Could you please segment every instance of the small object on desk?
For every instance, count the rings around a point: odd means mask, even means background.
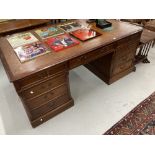
[[[67,34],[63,34],[65,35],[60,35],[56,37],[49,38],[45,41],[54,51],[58,51],[71,47],[76,45],[80,43],[80,42],[71,37]]]
[[[101,35],[101,34],[94,30],[89,28],[84,28],[71,32],[70,33],[70,34],[82,41],[85,41],[96,37]]]
[[[83,25],[82,25],[77,22],[72,22],[70,23],[64,24],[59,26],[60,28],[67,32],[71,32],[79,29],[83,27]]]
[[[113,26],[105,28],[102,30],[105,32],[109,32],[113,30]]]
[[[112,24],[104,19],[97,19],[96,22],[96,27],[101,28],[102,29],[107,28],[112,26]]]
[[[59,35],[64,34],[64,31],[62,29],[54,27],[44,27],[44,28],[36,30],[35,33],[36,33],[43,39],[50,38],[48,37],[53,37]]]
[[[88,19],[86,22],[90,24],[91,23],[97,22],[96,21],[96,19]]]

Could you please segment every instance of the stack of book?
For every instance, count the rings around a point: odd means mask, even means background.
[[[48,51],[46,46],[39,41],[32,33],[28,32],[29,33],[22,33],[9,36],[7,39],[10,44],[14,50],[16,54],[21,62],[24,62],[39,56],[47,53],[51,51]]]
[[[47,27],[45,28],[39,29],[35,31],[36,35],[37,33],[41,39],[43,39],[44,42],[48,44],[49,47],[55,51],[59,51],[76,45],[79,44],[79,41],[78,41],[73,38],[62,29],[59,27]]]
[[[62,24],[56,27],[46,27],[35,30],[36,35],[34,36],[31,32],[15,34],[8,37],[7,39],[10,44],[13,48],[16,54],[21,62],[24,62],[50,52],[46,46],[48,45],[50,48],[57,52],[58,51],[77,45],[82,41],[85,41],[96,37],[100,35],[102,35],[101,34],[92,29],[85,27],[77,22],[71,22],[66,24]],[[42,41],[40,41],[36,38],[37,34]],[[81,41],[77,40],[73,38],[75,37]],[[75,36],[71,38],[70,34],[73,36]]]

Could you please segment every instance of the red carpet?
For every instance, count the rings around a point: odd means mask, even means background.
[[[155,135],[155,91],[153,94],[148,97],[148,98],[143,101],[136,107],[123,118],[106,132],[105,131],[104,135]]]

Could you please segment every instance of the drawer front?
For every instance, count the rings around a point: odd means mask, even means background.
[[[96,50],[92,51],[88,53],[73,59],[69,61],[69,68],[71,69],[76,67],[87,63],[103,56],[107,54],[108,53],[112,52],[113,49],[114,51],[114,45],[110,45],[103,47]]]
[[[114,75],[124,71],[125,70],[129,68],[133,65],[133,60],[128,60],[130,61],[120,63],[116,65],[114,65],[113,74]]]
[[[18,94],[23,98],[21,99],[24,99],[25,100],[33,98],[39,95],[52,89],[66,82],[67,80],[67,74],[61,74],[57,76],[45,81],[45,82],[38,84],[37,85],[23,91]]]
[[[16,90],[19,91],[23,89],[21,88],[25,88],[23,87],[30,85],[35,82],[41,81],[47,77],[47,72],[43,71],[40,71],[40,72],[33,74],[30,76],[24,78],[15,82],[14,83]]]
[[[123,44],[131,44],[137,42],[139,42],[141,34],[142,33],[137,33],[135,34],[134,34],[125,38],[121,39],[117,41],[117,46],[121,46]]]
[[[130,53],[128,54],[116,59],[115,61],[115,65],[119,65],[123,63],[127,63],[126,62],[134,59],[134,55],[136,55],[134,53]]]
[[[61,65],[57,65],[52,67],[39,72],[31,75],[15,82],[14,83],[16,90],[19,91],[25,88],[31,86],[29,85],[33,85],[33,84],[41,81],[44,80],[50,76],[52,76],[58,73],[59,72],[63,71],[67,69],[67,64],[59,64]]]
[[[143,32],[138,32],[138,33],[131,35],[130,38],[131,42],[133,39],[133,41],[138,40],[136,41],[140,40],[141,34]]]
[[[39,107],[40,106],[41,106],[45,104],[49,101],[54,99],[55,98],[64,94],[67,92],[68,92],[68,88],[66,84],[61,86],[60,86],[55,89],[48,92],[42,95],[41,95],[38,97],[25,101],[27,105],[29,108],[30,109],[34,109]]]
[[[132,57],[135,53],[137,48],[137,44],[135,43],[131,44],[124,44],[118,47],[117,46],[116,53],[116,58],[120,58],[125,56],[126,55],[130,55],[131,53]]]
[[[64,64],[60,64],[55,66],[48,69],[47,68],[47,72],[48,76],[52,76],[57,73],[62,71],[66,71],[68,68],[67,63],[62,63]]]
[[[57,108],[58,107],[68,102],[71,98],[66,94],[64,94],[64,95],[57,98],[51,101],[50,101],[42,106],[34,110],[33,110],[30,112],[32,116],[32,119],[36,119],[37,117],[41,116],[46,113]]]

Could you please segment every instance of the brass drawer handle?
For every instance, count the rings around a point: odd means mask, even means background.
[[[34,91],[30,91],[30,94],[34,94]]]

